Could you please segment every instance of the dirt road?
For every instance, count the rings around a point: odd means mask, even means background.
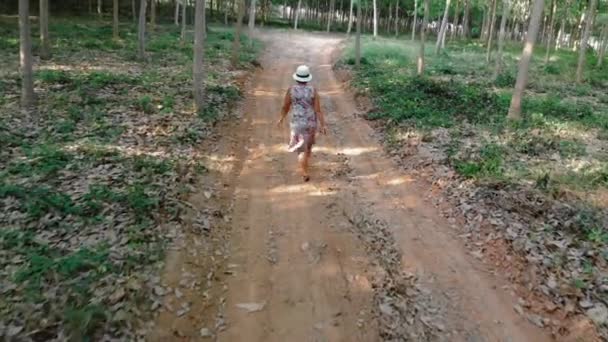
[[[268,48],[261,60],[263,67],[255,76],[244,103],[243,121],[218,143],[217,155],[233,153],[226,161],[223,198],[232,202],[231,236],[219,262],[224,263],[224,274],[215,278],[220,285],[205,291],[189,291],[184,295],[193,304],[190,312],[182,318],[162,313],[157,323],[161,332],[182,327],[181,337],[196,341],[201,335],[212,335],[217,341],[351,341],[406,340],[475,341],[550,341],[547,333],[513,310],[518,299],[510,293],[508,283],[487,271],[479,261],[463,248],[454,230],[425,199],[425,190],[396,167],[383,151],[372,130],[364,120],[355,116],[356,110],[353,99],[336,79],[332,69],[332,55],[340,44],[340,38],[302,33],[267,32],[260,35]],[[280,131],[274,126],[285,90],[292,84],[291,75],[299,63],[311,66],[315,84],[320,92],[330,131],[329,136],[320,138],[314,152],[311,182],[304,184],[296,172],[296,157],[286,151],[287,127]],[[168,271],[176,273],[191,255],[170,257]]]

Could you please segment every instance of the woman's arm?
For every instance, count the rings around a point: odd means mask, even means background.
[[[316,114],[319,121],[320,126],[319,129],[322,134],[326,134],[326,124],[323,112],[321,110],[320,101],[320,97],[316,89],[315,88],[314,101],[314,110]]]
[[[291,105],[291,98],[290,89],[288,89],[285,95],[283,105],[281,110],[279,122],[278,120],[277,125],[281,125],[285,118],[289,112]]]

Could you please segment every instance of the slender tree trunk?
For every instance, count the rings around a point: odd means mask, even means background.
[[[399,1],[396,1],[395,8],[395,20],[394,25],[395,33],[395,37],[398,37],[399,33]]]
[[[581,14],[580,20],[578,25],[574,28],[574,32],[571,35],[572,50],[575,51],[580,44],[581,33],[583,24],[586,18],[586,13],[584,10]],[[578,41],[580,42],[577,46],[576,42]]]
[[[294,30],[298,30],[298,21],[300,13],[301,5],[301,0],[298,0],[297,6],[295,14],[294,25]]]
[[[411,39],[412,41],[415,40],[416,31],[417,23],[417,14],[418,0],[414,0],[414,16],[412,26],[412,34]]]
[[[150,0],[150,5],[151,3],[150,10],[150,31],[154,31],[156,27],[156,0]],[[147,1],[145,0],[139,0],[142,1]]]
[[[140,61],[144,61],[145,59],[146,24],[146,8],[147,0],[140,0],[139,24],[138,25],[138,57]]]
[[[605,57],[606,51],[608,47],[608,24],[604,24],[601,37],[601,46],[598,53],[597,66],[599,68],[602,66],[604,57]]]
[[[488,17],[487,10],[484,8],[482,19],[482,23],[480,35],[480,41],[485,42],[486,40],[487,29]]]
[[[204,52],[203,47],[204,49],[205,25],[205,0],[196,0],[195,9],[195,25],[194,29],[195,33],[194,43],[193,68],[193,92],[196,109],[199,114],[204,110],[204,71],[203,66]]]
[[[563,39],[565,27],[565,18],[562,18],[557,38],[556,50],[558,50],[563,47],[562,46]]]
[[[224,25],[227,26],[229,25],[229,2],[228,0],[224,0]]]
[[[354,0],[350,0],[350,8],[348,22],[347,30],[347,34],[350,35],[352,26],[353,18],[353,8]]]
[[[249,19],[248,26],[250,38],[252,36],[254,27],[255,27],[256,6],[256,0],[251,0],[250,6]]]
[[[457,0],[455,5],[454,22],[454,30],[451,31],[450,35],[450,39],[453,39],[455,35],[457,35],[459,23],[460,6],[460,2],[461,1]]]
[[[373,37],[376,38],[378,33],[378,23],[377,4],[377,0],[373,0]]]
[[[465,38],[469,38],[470,36],[470,2],[473,0],[464,0],[465,2],[465,6],[463,22],[463,30],[462,34]]]
[[[102,15],[102,0],[97,0],[97,13],[100,18]]]
[[[93,11],[92,0],[88,0],[88,12],[89,14],[93,14]]]
[[[356,29],[355,53],[356,68],[359,69],[361,64],[361,29],[362,15],[361,10],[362,4],[361,0],[360,0],[358,1],[357,2],[357,6]]]
[[[330,32],[331,28],[332,20],[334,16],[334,12],[335,0],[330,0],[330,4],[328,16],[327,25],[327,32]]]
[[[185,44],[186,40],[187,19],[187,5],[186,0],[183,0],[184,2],[181,7],[182,14],[181,17],[182,17],[181,28],[180,41],[182,46]]]
[[[424,59],[425,55],[425,43],[427,27],[428,23],[429,11],[430,3],[429,5],[430,0],[424,0],[424,12],[421,30],[420,33],[421,36],[420,41],[420,49],[417,64],[417,74],[420,76],[424,75],[425,63]]]
[[[31,43],[30,25],[29,16],[29,0],[19,0],[18,6],[19,8],[19,19],[20,41],[20,68],[22,81],[21,98],[21,104],[24,109],[31,109],[35,104],[35,96],[33,86],[33,63]]]
[[[131,6],[133,22],[137,23],[137,15],[136,4],[135,0],[131,0]]]
[[[495,67],[494,76],[495,80],[502,71],[503,61],[503,54],[504,44],[506,29],[506,24],[509,16],[510,10],[510,0],[503,0],[503,8],[500,26],[498,41],[498,48]]]
[[[236,24],[235,33],[232,50],[231,62],[232,68],[236,69],[238,65],[240,50],[240,39],[243,23],[243,18],[245,14],[246,0],[240,0],[238,6],[237,20]]]
[[[119,38],[119,20],[118,16],[119,12],[119,7],[118,0],[113,0],[113,39],[118,40]]]
[[[179,27],[179,21],[180,9],[180,5],[179,0],[175,0],[175,5],[174,22],[175,26]]]
[[[548,30],[548,35],[546,45],[546,50],[544,62],[545,64],[549,62],[550,61],[552,45],[553,43],[553,37],[554,31],[553,29],[555,17],[556,5],[555,0],[551,0],[551,8],[549,24]]]
[[[540,23],[544,5],[544,0],[534,0],[534,4],[531,15],[529,27],[524,48],[520,59],[518,73],[514,90],[508,114],[508,118],[512,120],[521,120],[521,105],[523,94],[527,85],[529,69],[535,43],[539,30]]]
[[[492,46],[494,33],[494,29],[496,18],[496,12],[497,4],[498,0],[493,0],[491,19],[489,27],[487,48],[486,61],[489,63],[491,59]]]
[[[450,0],[446,0],[446,3],[439,33],[437,37],[437,39],[435,53],[438,54],[440,53],[442,46],[442,41],[446,32],[447,28],[447,24],[449,12]]]
[[[587,44],[592,30],[595,13],[597,6],[597,0],[590,0],[590,3],[586,17],[584,31],[580,42],[579,49],[579,55],[577,67],[576,72],[576,83],[582,83],[584,76],[583,74],[586,57]]]
[[[40,18],[39,27],[40,25],[40,58],[44,60],[51,58],[49,35],[49,31],[48,27],[49,21],[49,7],[48,0],[40,0],[39,4],[40,12],[39,18]]]

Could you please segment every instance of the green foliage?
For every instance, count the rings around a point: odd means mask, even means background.
[[[466,161],[455,161],[455,167],[458,172],[465,177],[470,178],[483,178],[487,177],[492,178],[501,178],[503,174],[503,156],[505,153],[504,149],[500,146],[495,144],[486,144],[481,148],[477,157],[474,157]]]
[[[154,112],[154,107],[152,99],[149,95],[146,95],[136,100],[135,106],[137,109],[149,114]]]
[[[499,74],[494,81],[494,85],[498,87],[507,88],[513,87],[515,85],[515,81],[516,81],[515,77],[512,73],[506,72],[502,72],[504,73]]]

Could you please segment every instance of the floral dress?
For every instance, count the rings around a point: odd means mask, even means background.
[[[315,134],[317,126],[317,120],[314,108],[314,102],[315,90],[313,86],[303,84],[299,84],[291,87],[289,91],[291,98],[291,117],[290,122],[291,136],[289,146],[289,151],[300,153],[310,151],[315,141]]]

